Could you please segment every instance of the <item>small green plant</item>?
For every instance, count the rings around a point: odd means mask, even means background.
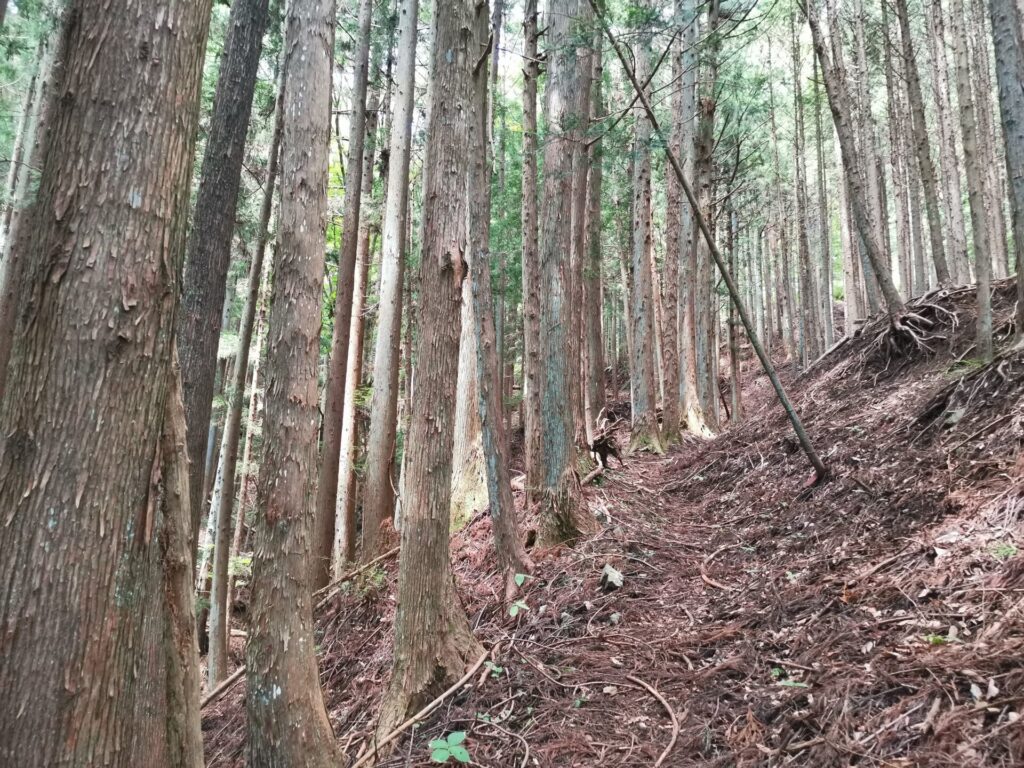
[[[992,548],[992,554],[998,561],[1004,561],[1012,558],[1016,556],[1018,552],[1017,548],[1014,544],[1007,542],[999,542]]]
[[[464,744],[466,737],[466,731],[455,731],[450,733],[443,739],[436,739],[429,742],[431,753],[431,761],[442,764],[447,763],[451,759],[464,764],[470,762],[470,755]]]
[[[525,600],[521,599],[514,602],[509,608],[509,615],[514,618],[521,612],[529,611],[529,607]]]
[[[804,682],[788,679],[779,682],[779,685],[786,687],[797,688],[808,688],[811,686],[809,684]]]
[[[924,638],[929,645],[944,645],[950,642],[949,638],[945,635],[933,634],[927,634]]]
[[[492,678],[497,678],[504,672],[504,668],[489,661],[485,661],[485,666],[489,671]]]
[[[772,668],[770,672],[771,676],[774,680],[778,680],[785,674],[784,670],[780,667],[777,666]]]
[[[514,580],[517,587],[522,587],[529,576],[526,574],[518,573],[514,575]]]

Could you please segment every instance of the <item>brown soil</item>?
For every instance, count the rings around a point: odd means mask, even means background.
[[[480,515],[453,541],[453,558],[466,608],[478,636],[489,647],[497,646],[493,664],[398,743],[386,766],[430,766],[429,740],[462,730],[474,764],[485,766],[651,766],[670,744],[673,732],[668,711],[643,683],[658,691],[679,721],[679,735],[662,766],[1007,766],[1024,764],[1024,554],[1024,481],[1018,461],[1024,425],[1024,353],[1008,353],[984,369],[969,361],[973,332],[970,291],[931,296],[916,307],[932,323],[925,346],[878,343],[883,325],[871,325],[798,379],[783,371],[799,411],[832,473],[828,483],[811,488],[813,472],[798,449],[766,381],[745,361],[745,422],[708,442],[689,440],[666,456],[631,459],[585,489],[589,507],[605,523],[600,533],[571,547],[532,553],[539,567],[520,592],[529,609],[510,617],[491,550],[488,518]],[[322,680],[335,733],[350,758],[366,747],[390,665],[395,563],[349,587],[318,620]],[[244,765],[244,683],[203,713],[208,766]],[[1014,285],[996,285],[997,329],[1008,336]],[[605,564],[625,576],[621,589],[602,589]]]

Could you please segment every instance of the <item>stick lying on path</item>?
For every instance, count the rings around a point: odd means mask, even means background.
[[[339,579],[315,592],[313,596],[316,597],[326,592],[331,591],[328,595],[315,605],[314,614],[323,608],[334,596],[337,587],[380,562],[394,555],[399,551],[397,547],[349,572]],[[241,666],[202,699],[200,706],[200,710],[219,698],[239,680],[246,672],[246,666]]]
[[[773,365],[757,335],[735,283],[724,261],[692,189],[670,144],[666,139],[648,98],[614,35],[596,0],[588,0],[595,15],[613,48],[647,115],[653,130],[663,147],[670,165],[691,207],[693,217],[705,240],[727,287],[731,298],[750,341],[792,425],[800,445],[816,472],[815,484],[826,480],[827,470],[812,444],[781,383]]]
[[[672,750],[677,740],[680,728],[679,721],[673,709],[662,695],[652,686],[641,679],[631,675],[627,675],[628,680],[643,687],[660,702],[670,717],[672,724],[672,733],[669,743],[663,751],[657,761],[654,763],[653,768],[659,768],[664,762]],[[689,714],[685,711],[683,716],[684,718]]]
[[[378,750],[392,741],[410,727],[426,717],[448,697],[468,682],[489,657],[493,654],[497,647],[497,645],[489,651],[485,651],[460,679],[439,696],[380,740],[374,743],[371,749],[356,761],[351,768],[359,768],[377,757]]]

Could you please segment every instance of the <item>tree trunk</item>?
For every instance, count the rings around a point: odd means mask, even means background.
[[[965,39],[970,40],[971,62],[974,90],[977,95],[975,105],[978,151],[985,184],[984,202],[992,264],[990,274],[998,278],[1005,278],[1009,272],[1004,206],[1005,192],[999,171],[1004,161],[996,150],[996,146],[1003,143],[1003,136],[994,120],[991,95],[996,91],[993,86],[989,51],[990,39],[986,29],[986,16],[982,2],[969,3],[970,15],[965,14]]]
[[[814,114],[816,145],[817,173],[817,188],[819,208],[819,245],[820,249],[819,266],[819,311],[823,325],[824,349],[830,349],[834,343],[833,299],[832,295],[833,275],[829,205],[827,193],[825,153],[824,149],[825,139],[821,116],[821,100],[817,60],[812,57],[813,64],[814,98]]]
[[[972,80],[969,54],[964,26],[964,9],[961,0],[951,0],[950,7],[951,29],[956,67],[956,81],[968,187],[977,281],[977,303],[978,311],[976,339],[978,357],[985,363],[990,362],[993,356],[991,295],[992,245],[990,223],[987,219],[985,192],[985,171],[979,149],[977,115],[972,91],[976,85]]]
[[[662,372],[664,383],[662,437],[666,447],[680,440],[680,409],[682,396],[681,392],[679,348],[680,268],[683,256],[683,245],[681,227],[684,206],[680,186],[673,173],[668,172],[666,180],[665,245],[664,272],[662,283],[664,293],[662,307],[664,316],[662,356]],[[682,146],[683,120],[679,119],[683,108],[683,87],[674,88],[671,109],[676,118],[672,123],[670,140],[678,157],[685,157]],[[683,74],[682,43],[676,42],[672,54],[672,83],[680,83]],[[677,24],[681,22],[681,15],[677,7]]]
[[[424,174],[423,245],[420,275],[420,295],[429,298],[420,304],[417,373],[406,453],[398,590],[400,597],[395,620],[394,666],[377,725],[378,737],[383,736],[437,695],[464,672],[466,663],[480,655],[481,647],[474,638],[455,591],[449,558],[449,518],[455,402],[454,382],[458,365],[463,281],[468,273],[464,253],[467,222],[467,179],[470,158],[465,145],[470,126],[475,66],[483,53],[472,30],[486,23],[487,5],[470,0],[455,0],[437,5],[433,25],[433,62]]]
[[[164,572],[183,551],[164,543],[188,530],[182,517],[168,522],[160,500],[161,447],[172,367],[172,344],[210,3],[173,0],[159,5],[112,0],[78,0],[71,5],[57,48],[63,71],[55,75],[51,110],[36,197],[15,243],[26,259],[17,287],[17,319],[0,416],[0,615],[5,641],[0,660],[0,764],[35,767],[155,764],[199,768],[197,712],[187,702],[197,683],[195,646],[181,639],[174,659],[159,642],[170,619],[188,624],[192,616],[167,616]],[[152,646],[156,663],[140,663],[140,649]],[[137,719],[144,702],[155,715],[144,724]]]
[[[522,186],[522,277],[524,345],[523,383],[524,409],[524,437],[526,464],[526,492],[528,505],[536,499],[544,486],[541,405],[542,375],[540,317],[541,285],[538,231],[538,186],[537,163],[538,145],[537,122],[537,87],[540,74],[538,44],[539,38],[537,0],[525,0],[524,23]]]
[[[994,44],[996,77],[998,85],[1001,120],[1005,138],[1007,175],[1009,182],[1010,207],[1017,275],[1017,303],[1015,321],[1017,343],[1024,341],[1024,14],[1015,0],[988,0]]]
[[[656,409],[654,302],[651,257],[652,247],[651,166],[650,149],[651,127],[643,107],[638,106],[634,134],[633,211],[633,233],[632,262],[633,282],[630,320],[633,338],[633,370],[635,377],[633,384],[632,425],[629,453],[648,450],[658,453],[664,453]],[[644,28],[638,31],[639,40],[634,47],[637,77],[643,84],[650,76],[650,31]]]
[[[322,442],[315,510],[311,569],[313,590],[328,584],[334,543],[336,501],[350,330],[352,313],[354,283],[360,226],[364,146],[366,135],[366,107],[373,0],[359,0],[358,26],[353,64],[353,83],[341,247],[339,258],[337,288],[333,314],[334,324],[326,379]]]
[[[502,369],[497,352],[496,330],[492,310],[490,253],[491,175],[488,117],[488,69],[482,66],[475,67],[468,139],[469,167],[467,192],[469,219],[468,243],[472,305],[472,332],[477,339],[475,360],[477,387],[477,402],[482,446],[485,465],[490,514],[498,563],[505,576],[505,594],[510,600],[515,590],[515,574],[531,572],[532,568],[517,526],[509,471],[510,455],[503,417],[502,386]],[[484,13],[476,13],[476,41],[482,49],[487,45],[487,20]]]
[[[835,64],[829,57],[820,28],[816,11],[808,6],[806,15],[811,29],[815,52],[822,70],[822,74],[832,113],[848,182],[848,192],[857,228],[866,251],[866,255],[881,289],[890,317],[896,318],[904,311],[903,301],[892,280],[890,270],[886,268],[888,257],[884,252],[878,230],[873,221],[864,175],[862,160],[858,155],[848,108],[851,102],[842,65],[842,50],[835,51]]]
[[[316,464],[318,358],[325,243],[334,3],[330,0],[291,0],[286,15],[283,68],[288,72],[280,162],[282,195],[279,214],[278,252],[268,336],[265,453],[258,484],[247,662],[248,759],[255,765],[324,767],[340,765],[342,758],[334,742],[319,683],[312,618],[310,546]]]
[[[587,261],[584,271],[584,297],[583,301],[586,345],[585,352],[586,420],[589,430],[593,429],[600,414],[605,406],[606,387],[605,380],[605,364],[602,340],[602,213],[601,205],[603,170],[603,146],[599,134],[590,147],[587,218],[586,223]],[[603,76],[601,36],[599,30],[595,34],[593,50],[593,75],[591,79],[591,114],[596,117],[604,116],[604,106],[601,81]]]
[[[418,0],[403,0],[401,5],[398,38],[398,55],[389,156],[387,190],[382,223],[382,243],[380,293],[373,373],[374,379],[362,500],[362,557],[365,562],[379,555],[379,531],[381,524],[391,519],[394,511],[395,457],[402,310],[409,200],[408,192],[417,33]]]
[[[942,228],[939,210],[937,185],[925,115],[923,98],[910,27],[907,0],[895,0],[894,4],[900,25],[906,81],[908,90],[911,116],[920,176],[923,185],[931,249],[938,282],[946,286],[951,280],[944,249]]]
[[[795,176],[796,223],[799,261],[800,285],[800,306],[802,367],[806,367],[820,355],[822,345],[819,318],[819,307],[816,299],[815,274],[811,261],[808,227],[808,214],[806,172],[804,161],[805,145],[805,135],[800,46],[796,21],[796,10],[790,16],[794,102],[794,136],[793,141]]]
[[[284,85],[283,70],[279,75],[274,131],[270,151],[267,177],[261,211],[258,239],[249,271],[248,290],[238,333],[238,344],[232,382],[227,393],[229,399],[218,471],[221,478],[217,495],[212,502],[210,515],[215,519],[216,538],[213,549],[213,570],[209,620],[208,689],[212,689],[227,676],[230,612],[228,600],[232,508],[244,393],[249,365],[250,346],[261,287],[261,280],[278,166],[278,154],[281,138]],[[239,515],[244,513],[239,506]]]
[[[728,334],[730,373],[730,396],[731,404],[730,423],[737,424],[743,421],[741,382],[740,351],[738,320],[736,313],[735,302],[730,301],[728,313]],[[737,255],[738,223],[735,211],[729,211],[727,244],[729,263],[729,271],[734,280],[738,280],[737,263]]]
[[[188,243],[182,290],[182,305],[178,326],[186,420],[188,428],[187,443],[191,462],[190,477],[193,543],[197,544],[200,518],[204,502],[204,445],[211,416],[219,341],[225,304],[226,284],[235,224],[245,146],[264,35],[268,22],[268,0],[237,0],[232,3],[224,49]]]
[[[926,13],[928,20],[928,38],[931,68],[932,95],[935,100],[936,121],[938,130],[940,171],[944,182],[943,201],[948,233],[950,256],[950,268],[957,282],[964,285],[971,280],[968,258],[966,232],[962,202],[961,175],[955,144],[956,134],[953,128],[953,111],[950,104],[947,74],[949,67],[946,55],[946,47],[941,0],[934,0],[930,11]]]
[[[549,46],[547,54],[548,76],[545,94],[548,134],[544,147],[544,195],[540,221],[540,302],[541,354],[545,364],[541,386],[541,421],[543,468],[542,540],[549,542],[566,541],[596,527],[593,518],[586,514],[575,469],[576,453],[573,414],[568,407],[572,379],[578,376],[578,368],[565,354],[570,330],[571,270],[571,186],[574,130],[580,124],[581,102],[588,95],[576,92],[577,51],[573,43],[576,17],[581,4],[578,0],[551,0],[546,36]]]
[[[343,404],[343,418],[338,470],[334,536],[332,548],[332,572],[335,578],[342,576],[350,564],[355,561],[356,539],[356,448],[358,428],[357,393],[362,383],[363,350],[365,333],[364,318],[369,268],[372,255],[372,231],[368,215],[362,215],[360,219],[349,336]],[[373,182],[379,100],[377,82],[371,88],[367,103],[366,136],[361,183],[364,200],[361,207],[365,210],[373,205]],[[379,50],[376,45],[370,68],[376,72],[379,68]]]

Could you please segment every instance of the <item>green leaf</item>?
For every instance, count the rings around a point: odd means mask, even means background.
[[[451,755],[447,747],[443,748],[433,749],[431,755],[431,761],[437,763],[446,763]]]
[[[516,573],[514,577],[515,583],[517,586],[522,587],[528,575],[520,573]]]
[[[470,763],[470,755],[464,746],[453,746],[450,750],[451,756],[461,763]]]
[[[451,733],[447,737],[447,743],[449,746],[453,746],[461,744],[466,740],[466,731],[456,731]]]
[[[509,613],[512,618],[518,616],[519,608],[518,604],[514,603],[509,608]]]
[[[430,749],[434,750],[439,749],[447,749],[448,745],[448,741],[441,739],[430,740],[429,745]]]
[[[808,688],[811,686],[808,684],[800,681],[790,680],[783,680],[779,684],[786,687],[797,688]]]

